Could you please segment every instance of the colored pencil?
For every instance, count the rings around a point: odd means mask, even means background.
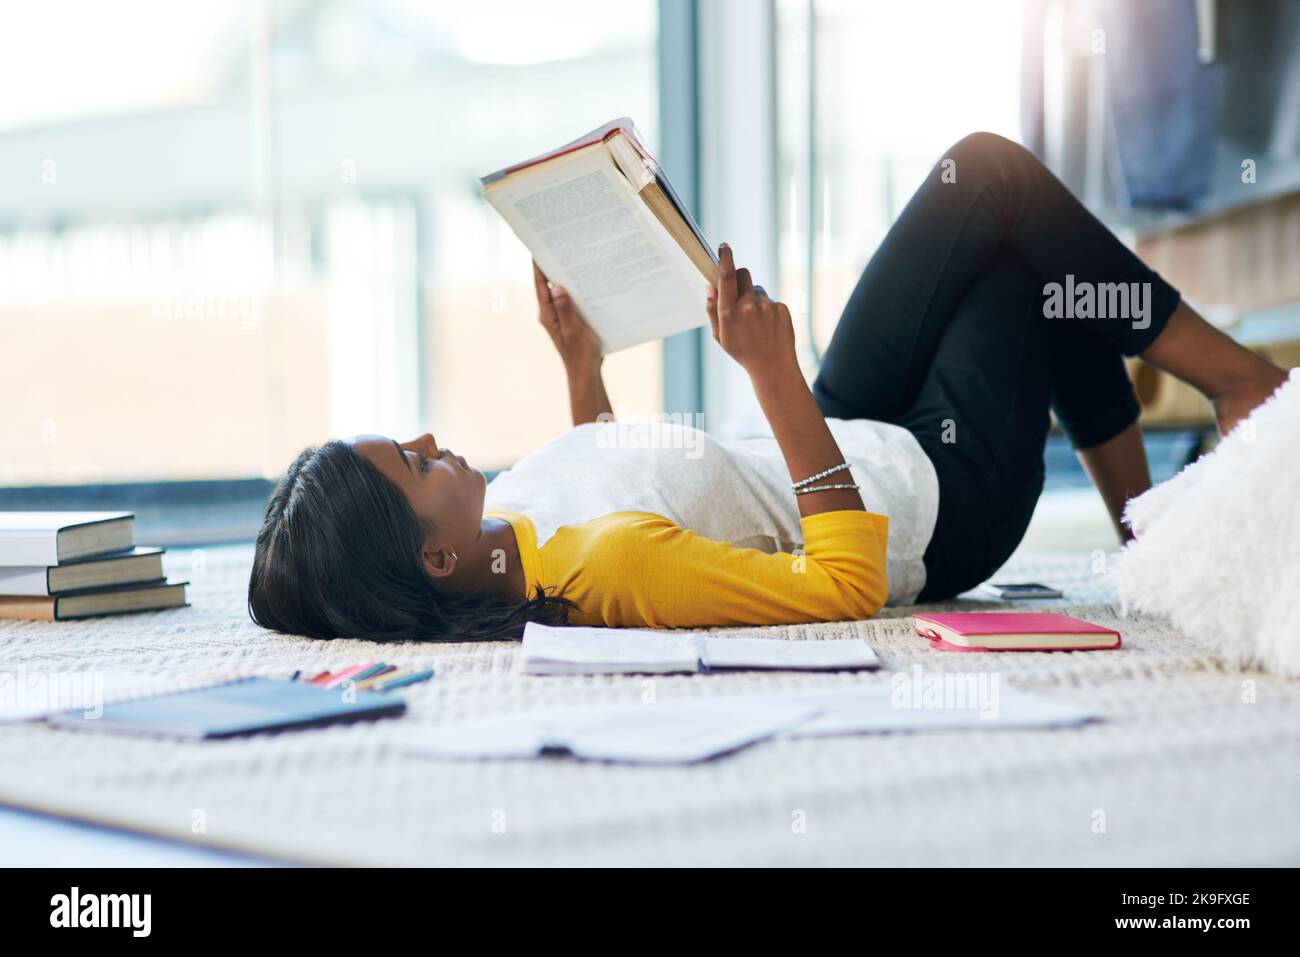
[[[387,680],[392,677],[394,677],[399,670],[396,665],[389,664],[380,669],[362,681],[358,682],[358,687],[364,690],[368,690],[375,684]]]
[[[330,689],[338,686],[355,675],[371,667],[374,662],[366,662],[343,670],[332,677],[322,684],[323,688]]]
[[[386,662],[377,662],[359,673],[352,677],[353,682],[358,685],[373,676],[386,667]]]
[[[391,689],[408,685],[424,681],[430,679],[434,674],[434,669],[426,669],[408,675],[380,683],[376,689],[377,691],[385,692]]]

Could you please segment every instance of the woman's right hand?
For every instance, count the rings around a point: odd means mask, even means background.
[[[546,330],[570,375],[591,373],[600,369],[603,358],[600,339],[581,316],[568,292],[558,285],[552,287],[534,260],[533,270],[539,309],[539,320]]]

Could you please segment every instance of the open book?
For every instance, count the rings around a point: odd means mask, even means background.
[[[722,670],[857,670],[877,667],[880,661],[872,649],[861,640],[790,641],[781,639],[733,637],[698,633],[568,626],[555,628],[530,621],[525,628],[522,646],[523,670],[532,675],[603,674],[616,673],[667,674]]]
[[[694,328],[706,323],[705,295],[717,267],[716,255],[658,165],[642,143],[630,119],[620,117],[550,152],[481,178],[485,198],[499,212],[533,256],[549,280],[567,290],[608,353]]]

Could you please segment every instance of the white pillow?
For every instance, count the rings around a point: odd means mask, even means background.
[[[1180,630],[1210,646],[1235,666],[1259,667],[1286,676],[1300,676],[1300,492],[1300,370],[1292,370],[1290,379],[1213,450],[1172,478],[1130,502],[1124,515],[1138,538],[1120,553],[1114,574],[1124,606],[1167,616]]]

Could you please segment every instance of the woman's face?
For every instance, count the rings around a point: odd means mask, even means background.
[[[439,448],[433,435],[427,433],[403,444],[382,436],[364,435],[350,440],[354,447],[402,491],[417,516],[434,526],[440,545],[466,546],[479,536],[483,515],[486,480],[482,473],[449,450]]]

